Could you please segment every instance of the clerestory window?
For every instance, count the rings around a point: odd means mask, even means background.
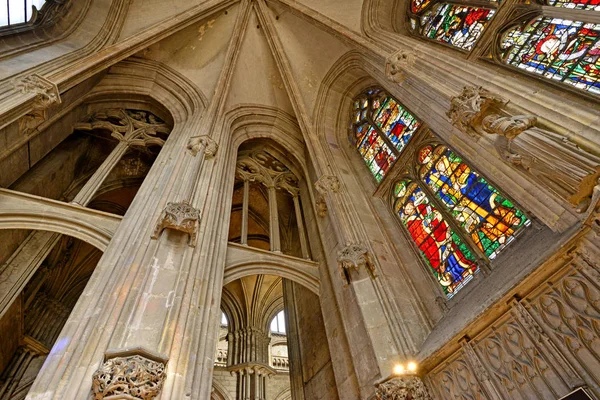
[[[395,99],[381,89],[369,89],[356,98],[353,109],[350,140],[354,144],[376,180],[380,182],[394,161],[403,162],[403,177],[393,185],[392,206],[425,262],[449,299],[480,271],[480,264],[490,262],[531,223],[525,214],[509,199],[451,148],[433,139],[425,140],[426,144],[415,147],[408,154],[404,153],[411,140],[425,134],[418,119]],[[388,149],[394,149],[386,162],[378,163],[378,154],[388,155]],[[389,118],[377,123],[379,116],[388,114]],[[368,137],[373,130],[378,134],[373,141]]]
[[[563,83],[591,94],[600,95],[600,24],[598,20],[600,0],[539,0],[540,4],[515,2],[468,0],[411,0],[407,7],[408,30],[413,34],[454,48],[470,54],[470,58],[492,61],[541,78]],[[488,29],[491,21],[501,10],[504,14],[502,22],[492,29]]]
[[[25,24],[32,21],[44,4],[46,0],[0,0],[0,28],[5,27],[11,27],[18,25]]]

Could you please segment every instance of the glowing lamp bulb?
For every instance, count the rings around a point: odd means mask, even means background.
[[[412,372],[415,372],[417,369],[417,364],[414,362],[409,362],[407,366],[407,369]]]
[[[395,365],[393,370],[394,374],[398,375],[402,375],[404,372],[404,366],[400,364],[396,364],[398,365]]]

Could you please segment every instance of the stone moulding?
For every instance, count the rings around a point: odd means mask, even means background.
[[[215,156],[218,150],[218,143],[208,135],[200,135],[198,136],[194,136],[190,138],[188,143],[187,148],[191,153],[195,157],[199,152],[203,151],[206,158],[211,158]]]
[[[228,370],[232,376],[237,374],[242,375],[248,375],[265,376],[269,377],[277,374],[276,370],[269,366],[265,364],[259,363],[243,363],[228,367]]]
[[[359,270],[361,266],[365,266],[372,279],[376,279],[377,275],[374,265],[371,261],[368,248],[366,246],[360,244],[350,245],[339,251],[337,260],[341,278],[342,278],[346,287],[351,281],[350,270],[352,269]]]
[[[188,245],[195,248],[195,245],[200,217],[200,211],[190,205],[187,201],[177,203],[169,202],[162,212],[157,222],[156,226],[151,239],[158,239],[164,229],[171,229],[183,232],[189,235]]]
[[[152,353],[140,348],[130,350],[112,351],[106,353],[104,362],[92,376],[92,390],[94,400],[109,399],[151,400],[157,397],[162,389],[166,376],[166,370],[167,358]]]
[[[399,376],[377,385],[375,400],[433,400],[422,380],[416,376]]]

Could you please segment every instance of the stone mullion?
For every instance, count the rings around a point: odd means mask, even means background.
[[[242,213],[241,236],[240,243],[243,245],[247,245],[248,235],[248,221],[249,215],[248,217],[249,207],[249,182],[247,179],[243,179],[243,196]]]
[[[270,251],[277,253],[281,253],[280,235],[279,216],[278,212],[277,195],[277,189],[273,186],[268,186],[268,194],[269,212],[270,218],[269,222],[270,238]]]

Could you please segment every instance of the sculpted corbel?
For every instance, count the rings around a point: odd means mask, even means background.
[[[400,50],[390,56],[386,61],[386,76],[392,81],[396,83],[403,83],[406,79],[406,70],[410,69],[415,65],[417,56],[414,52],[407,50]]]
[[[359,244],[352,244],[347,246],[338,252],[338,268],[345,287],[351,282],[350,271],[353,269],[357,271],[364,265],[372,279],[376,279],[377,275],[374,264],[372,263],[368,248],[366,246]]]
[[[171,229],[186,233],[189,235],[188,245],[194,248],[195,244],[200,217],[200,211],[190,205],[186,200],[182,202],[169,202],[162,212],[158,220],[153,234],[151,239],[158,239],[164,229]]]
[[[190,138],[187,147],[190,151],[193,156],[196,156],[199,152],[203,151],[206,158],[211,158],[215,156],[218,150],[218,143],[208,135],[200,135],[198,136],[194,136]]]
[[[92,376],[92,390],[94,400],[111,399],[153,400],[160,394],[166,377],[166,359],[152,355],[140,349],[125,351],[121,354],[117,353],[107,355],[107,359]]]
[[[19,124],[19,131],[23,134],[28,135],[34,132],[37,127],[47,119],[47,109],[52,105],[61,103],[60,93],[56,84],[45,78],[37,74],[33,74],[13,82],[15,90],[25,94],[36,94],[32,110],[20,119]]]
[[[596,181],[600,176],[600,156],[590,153],[572,141],[569,137],[537,127],[538,118],[533,115],[512,115],[506,108],[508,101],[482,87],[466,86],[458,96],[452,97],[447,115],[455,127],[477,139],[490,134],[491,144],[504,160],[533,177],[536,183],[545,186],[561,198],[576,206],[578,212],[585,212],[588,208]]]

